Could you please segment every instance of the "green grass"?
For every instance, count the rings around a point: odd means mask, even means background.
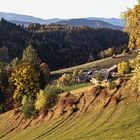
[[[111,104],[106,108],[104,110],[100,110],[97,112],[90,112],[82,115],[82,114],[78,117],[77,117],[73,115],[71,117],[67,118],[53,120],[48,123],[44,123],[36,127],[34,127],[28,128],[20,132],[13,132],[6,135],[5,137],[1,138],[1,140],[139,140],[140,138],[140,102],[130,103],[121,102],[120,104],[116,105]],[[0,135],[1,137],[1,132]]]
[[[85,87],[87,87],[93,85],[93,83],[84,83],[80,84],[76,84],[71,86],[64,86],[62,89],[65,91],[70,91],[78,89]]]
[[[53,75],[67,73],[71,72],[75,70],[86,70],[95,68],[98,69],[111,67],[112,65],[117,64],[123,61],[128,61],[128,60],[133,58],[137,55],[136,54],[135,52],[132,53],[124,56],[122,55],[118,55],[117,58],[111,58],[113,57],[106,58],[99,60],[88,63],[81,65],[69,68],[59,70],[55,71],[52,71],[51,74]]]

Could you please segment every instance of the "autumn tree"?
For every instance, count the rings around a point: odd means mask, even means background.
[[[113,55],[113,48],[110,48],[106,50],[105,53],[106,57],[109,57]]]
[[[122,17],[125,21],[126,25],[125,23],[125,31],[129,34],[130,38],[129,41],[129,45],[128,47],[132,49],[137,48],[135,47],[139,48],[140,46],[140,23],[139,25],[140,21],[140,1],[138,0],[138,4],[136,5],[132,8],[127,9],[127,11],[122,13]]]
[[[136,48],[140,48],[140,0],[138,0],[138,4],[133,7],[134,8],[129,8],[126,12],[122,13],[122,16],[126,23],[125,26],[125,30],[129,35],[130,36],[129,43],[129,48],[132,49]],[[133,80],[135,87],[136,85],[139,90],[140,90],[140,52],[137,57],[130,61],[131,66],[134,70],[134,74],[133,78],[132,82]]]
[[[127,74],[130,73],[130,66],[128,62],[124,62],[124,61],[118,64],[118,74],[121,75]]]
[[[71,83],[75,83],[74,82],[72,74],[63,74],[57,81],[57,85],[60,86],[67,86],[73,84]]]
[[[134,70],[134,74],[133,79],[134,85],[138,87],[139,91],[140,89],[140,54],[139,52],[138,56],[130,61],[131,66]]]
[[[14,95],[13,97],[15,100],[22,99],[23,96],[25,95],[30,96],[28,95],[32,96],[36,96],[36,94],[39,90],[40,87],[39,82],[39,77],[38,73],[35,68],[34,65],[31,64],[27,62],[24,62],[24,63],[17,65],[13,70],[11,74],[11,76],[9,80],[11,84],[13,84],[15,87]]]

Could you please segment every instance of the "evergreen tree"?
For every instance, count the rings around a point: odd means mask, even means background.
[[[38,56],[38,55],[36,51],[32,46],[33,45],[29,45],[25,50],[24,48],[22,59],[23,62],[30,62],[32,64],[40,64],[41,61],[39,57]]]
[[[11,61],[11,65],[14,67],[18,65],[19,63],[20,65],[20,61],[18,57],[17,57]]]

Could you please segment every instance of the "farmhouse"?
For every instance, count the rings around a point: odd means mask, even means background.
[[[80,84],[81,83],[87,82],[88,81],[88,77],[84,75],[79,75],[81,76],[76,77],[76,82]]]
[[[117,74],[118,73],[117,66],[116,64],[111,67],[107,69],[107,72],[113,74]]]
[[[96,70],[96,71],[91,70],[87,72],[85,72],[81,75],[76,78],[77,83],[82,83],[90,81],[94,83],[94,84],[98,84],[99,82],[98,78],[96,78],[100,76],[102,79],[102,81],[109,82],[112,80],[112,76],[116,75],[118,74],[117,69],[117,65],[113,65],[113,66],[107,69]]]
[[[102,80],[101,81],[110,82],[112,79],[112,77],[110,73],[106,71],[97,71],[93,72],[91,79],[91,82],[95,84],[98,84],[100,81],[97,77],[101,77]]]

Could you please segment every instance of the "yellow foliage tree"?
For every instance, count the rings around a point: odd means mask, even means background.
[[[47,102],[46,103],[46,98],[47,98],[45,93],[44,90],[40,90],[38,94],[37,92],[37,99],[35,103],[35,108],[36,110],[40,110],[44,108],[45,107]]]
[[[10,80],[9,78],[10,83],[14,85],[15,87],[14,95],[13,98],[16,99],[18,97],[23,97],[23,95],[26,95],[35,96],[36,94],[39,90],[39,77],[38,73],[32,64],[28,63],[29,62],[26,62],[22,63],[18,65],[12,70]]]
[[[73,76],[70,74],[63,74],[57,81],[57,85],[60,86],[66,86],[71,85],[74,81],[73,80]]]
[[[140,23],[139,25],[140,21],[140,1],[138,0],[138,4],[133,7],[134,8],[127,9],[127,11],[122,13],[122,17],[125,21],[126,22],[125,27],[125,31],[128,32],[129,36],[130,36],[129,43],[129,48],[133,48],[131,49],[138,47],[140,48]]]
[[[118,73],[119,75],[123,75],[129,73],[130,71],[130,67],[128,62],[124,62],[124,61],[118,64]]]
[[[138,56],[130,61],[131,67],[134,68],[134,73],[133,80],[131,81],[133,81],[135,86],[137,86],[140,91],[140,54],[139,52]]]

